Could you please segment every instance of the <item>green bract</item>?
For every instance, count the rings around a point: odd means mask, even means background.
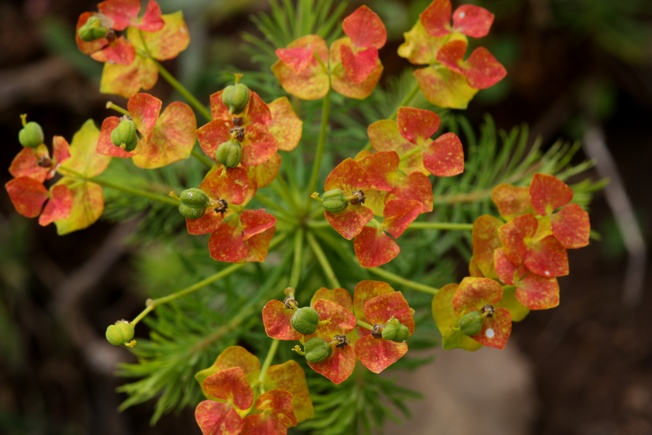
[[[406,325],[401,324],[399,320],[393,317],[386,325],[382,331],[382,335],[383,339],[392,341],[397,342],[403,342],[408,338],[409,334],[409,330]]]
[[[237,167],[240,162],[242,155],[242,148],[240,143],[234,140],[229,140],[229,141],[222,143],[218,148],[216,152],[216,160],[228,168],[233,168]]]
[[[229,110],[229,113],[239,115],[246,107],[250,98],[250,91],[248,87],[241,83],[235,83],[237,84],[227,86],[222,93],[222,102],[226,105]]]
[[[106,37],[108,33],[108,29],[101,24],[101,20],[96,16],[91,16],[84,25],[79,28],[78,32],[80,39],[86,42],[92,42],[92,41]]]
[[[138,141],[136,125],[133,120],[124,118],[111,133],[111,142],[115,145],[120,147],[129,152],[135,149]]]
[[[302,334],[307,335],[314,333],[317,328],[319,320],[319,316],[318,312],[314,309],[310,307],[302,307],[295,311],[290,320],[291,324],[294,329]]]
[[[333,189],[324,193],[322,201],[322,205],[325,211],[335,213],[342,211],[348,206],[349,202],[346,198],[344,192],[339,189]]]
[[[304,349],[305,355],[307,361],[313,363],[317,363],[321,362],[325,360],[331,355],[332,351],[330,344],[323,339],[318,337],[314,337],[309,340],[305,343]]]
[[[27,122],[24,126],[19,132],[19,141],[23,147],[35,148],[44,142],[44,136],[43,131],[41,127],[38,123],[34,122]]]
[[[482,328],[483,318],[479,311],[473,311],[466,314],[460,318],[459,323],[459,327],[462,333],[468,336],[474,335],[480,332]]]
[[[107,327],[105,335],[108,342],[113,345],[118,346],[126,344],[132,340],[134,336],[134,327],[128,321],[124,320],[119,320],[114,324]]]

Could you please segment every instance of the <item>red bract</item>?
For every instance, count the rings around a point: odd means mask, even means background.
[[[97,145],[97,152],[105,155],[124,158],[131,157],[135,165],[142,168],[158,168],[189,157],[195,142],[196,119],[193,110],[183,102],[173,102],[161,113],[162,102],[157,98],[145,93],[139,93],[130,98],[127,105],[131,117],[136,125],[139,135],[138,144],[135,150],[128,152],[113,144],[111,140],[111,132],[120,124],[120,118],[113,116],[106,118],[102,124],[100,136]]]
[[[101,216],[104,206],[102,189],[100,185],[86,180],[102,173],[108,165],[111,158],[99,155],[94,151],[100,133],[90,119],[82,127],[73,137],[72,146],[62,137],[56,135],[53,139],[53,160],[49,159],[47,149],[43,144],[34,150],[25,148],[17,156],[10,168],[10,172],[17,177],[6,183],[5,187],[17,211],[27,217],[35,217],[40,215],[39,224],[45,226],[55,221],[59,235],[85,228],[93,223]],[[43,186],[43,181],[52,177],[58,169],[64,176],[48,190]],[[60,166],[62,162],[66,162],[65,167]]]
[[[504,348],[511,333],[511,315],[506,308],[495,307],[503,298],[503,290],[501,285],[492,279],[487,278],[465,277],[455,291],[452,303],[454,313],[459,318],[473,311],[479,311],[483,317],[481,331],[469,337],[484,345],[500,349]]]
[[[296,362],[291,361],[278,365],[270,366],[265,376],[260,379],[260,361],[242,347],[234,346],[224,350],[210,368],[200,371],[196,376],[204,394],[209,399],[200,403],[195,410],[196,421],[204,434],[268,434],[284,434],[291,427],[306,419],[313,417],[314,413],[303,371]],[[255,393],[252,386],[259,385],[263,392],[254,403]]]
[[[494,18],[493,14],[483,8],[472,5],[462,5],[456,9],[452,16],[454,25],[450,25],[452,7],[450,0],[434,0],[420,16],[420,21],[429,34],[435,37],[439,37],[447,35],[453,32],[461,33],[476,38],[485,37],[488,33]]]
[[[308,35],[295,40],[286,48],[277,49],[276,53],[279,59],[272,67],[274,74],[287,92],[300,98],[309,100],[322,98],[327,94],[331,85],[334,91],[350,98],[364,99],[373,91],[382,73],[383,68],[378,57],[378,50],[386,43],[386,32],[384,24],[372,10],[365,6],[361,6],[343,20],[343,29],[346,37],[337,40],[330,46],[330,53],[325,41],[317,35]]]
[[[386,283],[378,281],[362,281],[355,286],[353,305],[356,318],[372,325],[378,325],[380,329],[393,318],[397,320],[408,328],[410,335],[414,332],[415,325],[412,310],[400,292],[396,292]],[[398,360],[407,352],[408,348],[405,342],[398,343],[373,336],[369,330],[362,328],[357,328],[361,336],[355,343],[355,354],[359,361],[372,372],[379,373]]]
[[[479,89],[485,89],[492,86],[502,80],[506,75],[506,70],[491,54],[485,47],[479,47],[474,50],[465,62],[464,57],[468,44],[462,40],[456,40],[448,43],[441,47],[437,55],[437,60],[443,65],[452,71],[466,77],[467,82],[472,88]]]
[[[401,158],[400,168],[407,173],[417,172],[430,173],[436,176],[454,176],[464,171],[464,157],[462,145],[458,137],[452,133],[447,133],[432,141],[431,136],[438,130],[440,123],[439,117],[436,113],[426,110],[407,107],[400,107],[397,113],[397,121],[385,120],[377,121],[369,126],[368,133],[372,147],[378,151],[396,151]]]

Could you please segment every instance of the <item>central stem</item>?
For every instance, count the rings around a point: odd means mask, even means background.
[[[307,194],[309,204],[311,200],[310,195],[316,188],[323,155],[327,137],[328,127],[328,123],[330,115],[330,89],[324,98],[322,108],[320,131],[314,160],[311,174],[308,185]]]

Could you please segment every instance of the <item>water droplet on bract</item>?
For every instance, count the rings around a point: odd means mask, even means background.
[[[461,12],[459,15],[460,18],[464,18],[465,16],[465,12]]]
[[[487,328],[485,332],[485,336],[490,339],[492,339],[495,335],[495,333],[493,329],[491,328]]]
[[[550,271],[546,270],[545,269],[544,273],[546,276],[550,276]]]

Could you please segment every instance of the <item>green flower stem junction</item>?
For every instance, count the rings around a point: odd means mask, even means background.
[[[401,276],[380,268],[368,268],[367,270],[371,273],[386,279],[393,282],[400,284],[411,289],[430,294],[435,295],[438,293],[439,289],[416,282],[405,278]]]

